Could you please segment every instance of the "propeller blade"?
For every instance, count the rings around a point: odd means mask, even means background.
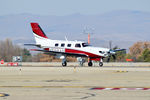
[[[108,63],[110,60],[110,55],[107,60]]]
[[[110,62],[111,56],[111,55],[110,53],[107,59],[107,62]]]
[[[109,41],[109,49],[112,50],[112,41]]]
[[[113,59],[116,60],[116,56],[114,55],[112,55]]]

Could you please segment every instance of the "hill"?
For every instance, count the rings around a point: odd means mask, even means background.
[[[12,39],[14,43],[20,44],[29,43],[33,43],[34,39],[30,25],[30,22],[38,22],[41,26],[49,38],[54,39],[64,39],[65,36],[67,36],[68,40],[82,40],[87,41],[87,34],[83,34],[84,32],[85,27],[89,27],[94,29],[93,34],[91,34],[91,41],[93,45],[98,46],[108,47],[108,43],[110,40],[113,41],[113,45],[117,45],[122,48],[127,48],[137,41],[150,41],[150,28],[149,30],[150,24],[150,13],[146,12],[134,11],[123,10],[119,11],[114,11],[102,14],[94,15],[83,15],[79,13],[63,16],[51,16],[53,15],[45,16],[35,15],[26,13],[22,14],[12,15],[0,16],[0,39],[10,38]]]

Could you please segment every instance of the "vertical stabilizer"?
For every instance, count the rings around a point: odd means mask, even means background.
[[[41,28],[38,23],[31,23],[32,30],[35,38],[36,44],[39,45],[43,46],[47,44],[49,40],[47,36],[45,34]]]
[[[32,30],[34,33],[35,34],[39,36],[40,37],[44,38],[48,38],[45,34],[41,28],[38,23],[31,23]]]

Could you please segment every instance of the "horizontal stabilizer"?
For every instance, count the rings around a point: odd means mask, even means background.
[[[30,49],[30,51],[44,51],[42,50],[34,49]]]
[[[41,49],[41,45],[37,44],[23,44],[26,46],[33,46],[40,47]]]

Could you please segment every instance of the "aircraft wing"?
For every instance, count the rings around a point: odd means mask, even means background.
[[[125,51],[127,49],[117,49],[113,50],[114,52],[121,51]]]
[[[69,56],[82,57],[87,57],[87,55],[81,54],[68,53],[62,52],[51,51],[38,49],[30,49],[30,51],[39,51],[43,52],[47,54],[53,54],[51,55],[59,54],[63,54]]]

